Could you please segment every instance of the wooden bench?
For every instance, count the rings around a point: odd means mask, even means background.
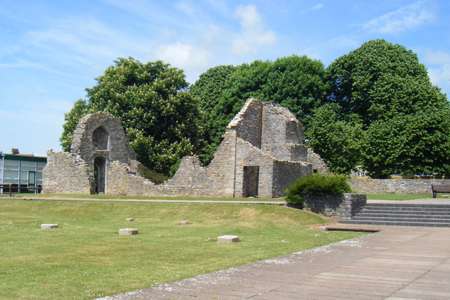
[[[433,194],[433,198],[436,198],[436,194],[439,193],[450,193],[450,185],[431,185],[432,192]]]

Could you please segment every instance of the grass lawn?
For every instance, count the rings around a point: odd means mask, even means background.
[[[266,201],[275,202],[277,201],[284,202],[283,198],[274,199],[254,198],[226,198],[204,197],[173,197],[151,196],[126,196],[104,195],[94,195],[72,194],[38,194],[22,193],[20,194],[13,194],[18,197],[49,198],[78,198],[101,199],[126,199],[149,200],[194,200],[233,201],[259,201],[257,202]]]
[[[147,203],[60,201],[28,201],[30,200],[0,199],[0,299],[88,299],[115,294],[165,283],[290,253],[331,243],[361,235],[355,232],[322,232],[309,230],[310,226],[325,223],[324,219],[309,213],[285,207],[266,205],[249,205],[194,203],[189,204],[173,203]],[[238,235],[242,242],[229,244],[216,243],[218,235]],[[139,236],[118,236],[118,229],[131,227],[139,229]],[[41,223],[58,223],[60,228],[40,230]],[[178,225],[181,220],[189,220],[192,225],[184,226]],[[134,222],[124,221],[128,217],[135,218]]]
[[[398,194],[388,193],[384,193],[382,194],[367,194],[367,199],[370,200],[409,200],[418,199],[429,198],[433,198],[433,194]],[[438,193],[437,198],[448,198],[448,195],[444,194],[439,194]]]

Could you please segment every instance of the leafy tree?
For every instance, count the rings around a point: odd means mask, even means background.
[[[289,108],[304,123],[306,116],[310,114],[312,109],[319,107],[322,101],[326,87],[323,81],[324,67],[320,61],[310,59],[305,56],[292,56],[280,58],[273,62],[257,60],[249,64],[244,64],[234,68],[230,66],[220,66],[209,70],[192,86],[191,91],[199,98],[205,113],[205,120],[211,120],[205,126],[209,132],[208,142],[211,146],[209,150],[214,153],[229,122],[242,107],[247,99],[254,98],[282,105]],[[204,84],[205,80],[213,80],[213,84]],[[212,96],[207,94],[214,89]]]
[[[431,143],[428,135],[448,136],[450,127],[441,126],[430,128],[426,121],[427,114],[444,116],[448,114],[449,106],[445,95],[430,82],[425,66],[419,62],[416,54],[400,45],[394,45],[383,40],[375,40],[365,43],[359,48],[337,59],[326,70],[325,79],[330,83],[325,102],[335,104],[335,114],[330,116],[323,125],[334,134],[327,136],[323,130],[318,130],[318,119],[312,128],[307,128],[306,134],[314,148],[327,162],[331,163],[331,168],[338,172],[346,172],[355,161],[361,161],[363,166],[371,176],[383,178],[396,171],[416,174],[445,173],[446,167],[439,168],[438,164],[445,165],[446,161],[442,155],[430,151],[427,147],[436,148]],[[348,128],[355,126],[355,120],[360,120],[357,127],[361,134],[347,134]],[[341,139],[343,132],[348,141],[340,145],[337,140]],[[349,152],[346,143],[353,145],[360,145]],[[316,115],[320,118],[324,114],[324,110],[317,110]],[[326,149],[332,146],[330,141],[339,147],[335,150]],[[353,153],[354,157],[353,161],[347,158],[349,153]],[[439,143],[446,144],[440,137]],[[341,156],[341,161],[337,160]]]
[[[74,106],[69,113],[65,113],[64,116],[65,123],[63,125],[63,133],[60,139],[61,145],[64,152],[69,152],[72,143],[73,133],[76,128],[79,121],[82,117],[89,113],[89,107],[85,100],[79,99],[74,104]]]
[[[417,55],[398,44],[394,45],[384,40],[373,40],[365,43],[359,48],[335,60],[326,70],[325,78],[330,85],[327,95],[327,102],[339,104],[342,108],[340,114],[344,117],[354,114],[361,116],[365,125],[380,119],[387,119],[398,113],[413,113],[425,107],[437,107],[441,108],[447,106],[447,98],[431,84],[425,66],[419,62]]]
[[[218,122],[216,116],[216,107],[223,92],[227,87],[227,83],[233,73],[236,71],[237,67],[230,65],[222,65],[208,69],[205,73],[201,74],[198,80],[189,89],[190,94],[198,99],[199,108],[202,113],[199,121],[200,127],[199,151],[197,154],[202,162],[207,164],[211,161],[217,148],[220,143],[220,139],[215,138],[224,134],[224,128],[216,123]]]
[[[309,140],[307,145],[311,148],[324,159],[329,169],[333,172],[341,174],[349,173],[353,169],[360,164],[360,152],[361,144],[360,137],[362,133],[362,123],[358,115],[355,115],[347,121],[340,119],[340,106],[336,104],[327,104],[315,110],[314,116],[309,117],[308,128],[305,132],[305,138]]]
[[[71,136],[69,131],[84,113],[102,110],[120,118],[130,143],[137,155],[140,162],[149,169],[164,174],[168,174],[170,168],[180,157],[194,154],[197,140],[197,121],[199,113],[196,99],[187,92],[188,83],[182,70],[171,67],[161,61],[151,62],[144,64],[130,57],[129,59],[121,58],[115,61],[115,65],[107,68],[104,74],[96,78],[97,84],[91,88],[86,88],[87,94],[87,109],[78,113],[83,106],[81,102],[76,102],[75,106],[66,117],[66,122],[60,142],[65,145],[70,143]]]
[[[363,166],[368,170],[368,176],[379,178],[386,178],[394,173],[399,172],[407,176],[413,175],[430,174],[440,177],[450,175],[450,110],[446,109],[430,108],[415,114],[399,114],[388,120],[376,121],[371,124],[364,135],[363,147],[361,148]]]

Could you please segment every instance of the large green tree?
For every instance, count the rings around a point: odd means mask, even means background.
[[[393,172],[400,172],[404,174],[442,173],[447,167],[438,170],[435,165],[448,163],[442,157],[428,151],[431,144],[427,141],[430,130],[424,120],[428,113],[447,115],[449,109],[448,100],[430,81],[425,66],[419,62],[416,54],[400,45],[395,45],[383,40],[374,40],[365,43],[359,48],[337,59],[326,69],[325,78],[329,85],[325,102],[336,105],[338,119],[328,121],[338,124],[324,126],[339,127],[354,126],[355,122],[361,124],[361,135],[348,135],[348,139],[357,141],[350,144],[360,144],[357,159],[343,160],[336,170],[347,170],[361,163],[371,176],[384,178]],[[306,134],[314,148],[328,162],[335,162],[335,153],[325,148],[331,146],[315,128],[307,128]],[[434,130],[441,130],[442,135],[450,135],[447,126],[442,126]],[[345,148],[341,148],[344,156],[346,155]],[[404,127],[396,126],[403,122]],[[324,112],[316,111],[319,115]]]
[[[199,79],[189,89],[190,94],[197,98],[199,107],[202,113],[199,123],[201,125],[199,129],[200,137],[199,142],[200,148],[197,154],[203,163],[206,164],[211,161],[217,148],[221,140],[215,137],[223,134],[223,130],[222,121],[217,119],[217,109],[216,107],[222,94],[227,87],[228,82],[232,74],[236,71],[237,67],[230,65],[221,65],[209,69],[200,75]]]
[[[362,134],[362,123],[359,116],[355,115],[347,120],[342,120],[340,116],[340,106],[336,104],[326,104],[315,110],[314,115],[309,117],[308,126],[305,136],[308,141],[308,146],[314,149],[316,153],[326,160],[328,168],[333,172],[341,174],[348,173],[360,163],[361,142],[360,138]]]
[[[368,175],[377,178],[387,178],[391,174],[401,172],[404,176],[419,175],[433,175],[438,177],[450,175],[450,110],[446,109],[432,108],[428,108],[413,114],[406,114],[400,113],[387,120],[373,122],[369,127],[365,133],[362,142],[364,145],[361,152],[362,165],[368,170]]]
[[[209,120],[205,127],[209,130],[208,142],[211,146],[209,156],[216,150],[227,125],[244,104],[247,99],[254,98],[282,105],[290,109],[303,123],[312,110],[320,106],[325,92],[326,86],[323,80],[324,72],[324,65],[319,61],[310,59],[305,56],[292,56],[280,58],[275,61],[265,61],[257,60],[249,64],[243,64],[237,67],[221,66],[213,68],[201,75],[199,80],[189,90],[200,99],[201,107],[205,114],[204,120]]]
[[[75,103],[74,107],[65,117],[64,130],[60,140],[65,151],[69,150],[73,130],[81,117],[88,113],[99,111],[104,111],[116,116],[120,119],[130,143],[137,155],[140,162],[148,168],[167,175],[171,166],[177,162],[181,157],[195,153],[198,136],[197,120],[199,115],[196,99],[187,92],[188,85],[183,71],[166,64],[161,61],[142,63],[130,57],[116,60],[114,65],[107,68],[102,76],[96,78],[97,84],[91,88],[86,88],[87,94],[87,101],[79,100]]]
[[[445,96],[435,87],[431,83],[425,66],[419,62],[417,55],[403,46],[387,42],[383,40],[373,40],[363,44],[362,46],[346,55],[340,57],[327,67],[325,79],[329,84],[329,89],[326,98],[326,102],[339,104],[341,108],[340,115],[344,117],[356,114],[361,117],[365,125],[377,120],[390,118],[397,113],[413,113],[426,107],[444,108],[448,106],[448,102]]]

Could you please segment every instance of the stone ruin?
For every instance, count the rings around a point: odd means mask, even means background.
[[[184,157],[178,170],[173,177],[166,182],[157,185],[139,175],[135,153],[128,143],[119,119],[103,112],[87,115],[81,119],[73,135],[73,141],[70,153],[48,151],[47,164],[43,171],[43,193],[59,193],[90,194],[101,193],[113,195],[158,196],[224,197],[250,197],[275,198],[284,196],[284,190],[297,179],[313,172],[313,164],[309,163],[308,158],[314,163],[314,170],[324,171],[326,167],[319,157],[302,144],[302,125],[287,108],[250,98],[241,110],[228,125],[223,140],[208,167],[202,167],[198,158],[194,156]]]

